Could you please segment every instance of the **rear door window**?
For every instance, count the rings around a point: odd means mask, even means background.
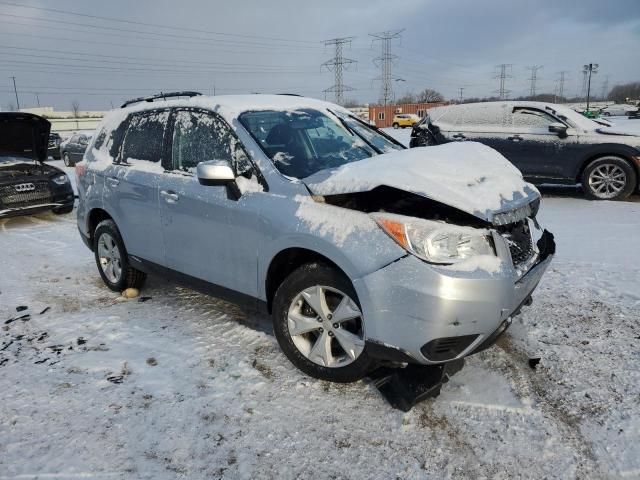
[[[193,173],[198,163],[215,160],[227,162],[234,170],[237,175],[245,174],[252,168],[248,158],[230,127],[224,120],[214,113],[200,110],[177,110],[175,118],[172,141],[172,160],[171,165],[174,170]]]
[[[161,162],[164,145],[164,134],[169,114],[168,110],[152,111],[135,113],[130,116],[128,126],[124,140],[121,158],[123,163],[130,163],[131,159],[135,161],[140,160],[156,163]]]

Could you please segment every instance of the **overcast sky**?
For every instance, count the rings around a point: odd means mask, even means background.
[[[0,108],[16,104],[11,77],[15,75],[21,107],[37,105],[52,106],[59,110],[70,110],[73,101],[78,101],[82,110],[110,108],[129,98],[164,91],[189,89],[218,94],[257,92],[288,92],[323,98],[323,90],[333,84],[333,73],[319,66],[334,55],[332,49],[321,42],[328,38],[354,36],[351,47],[345,47],[344,56],[358,61],[344,75],[344,83],[355,89],[344,96],[364,102],[375,102],[379,97],[380,83],[374,80],[381,73],[372,60],[380,54],[380,44],[372,41],[371,33],[402,30],[401,38],[392,42],[392,53],[398,56],[392,71],[400,81],[393,82],[396,95],[429,87],[438,90],[448,98],[457,98],[461,86],[465,97],[492,95],[499,85],[494,77],[498,63],[513,64],[507,84],[512,96],[529,94],[528,65],[544,65],[538,72],[537,92],[554,92],[559,71],[567,71],[564,92],[570,96],[579,93],[582,85],[581,66],[592,61],[601,65],[593,81],[594,92],[599,96],[606,78],[610,85],[640,80],[640,0],[502,0],[417,1],[363,0],[284,1],[136,0],[87,1],[83,0],[0,0]]]

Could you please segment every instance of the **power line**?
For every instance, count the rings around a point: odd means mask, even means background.
[[[110,21],[135,25],[164,28],[169,29],[183,31],[187,29],[195,32],[221,36],[225,36],[243,38],[254,38],[254,39],[301,43],[306,44],[317,44],[317,42],[309,40],[301,40],[263,36],[232,33],[227,33],[205,30],[195,29],[191,27],[185,28],[162,24],[149,23],[130,20],[113,17],[109,17],[86,14],[65,10],[39,7],[8,2],[0,1],[0,4],[42,11],[44,11],[88,18]]]
[[[336,38],[324,41],[325,46],[334,46],[334,55],[333,59],[323,63],[322,66],[334,72],[334,85],[331,87],[324,90],[325,94],[330,92],[334,92],[335,103],[341,105],[343,104],[343,92],[353,90],[353,88],[343,84],[343,70],[348,70],[349,67],[357,62],[351,59],[343,57],[343,45],[350,45],[354,37],[343,37],[341,38]]]
[[[530,97],[533,97],[532,98],[536,96],[536,85],[538,78],[537,74],[538,70],[542,69],[544,67],[541,65],[535,65],[527,67],[526,68],[531,71],[531,75],[529,79],[530,81]]]
[[[389,102],[393,101],[394,96],[393,92],[392,81],[397,79],[392,74],[391,68],[398,56],[391,53],[391,42],[392,40],[401,38],[401,34],[404,29],[396,31],[387,31],[379,33],[369,34],[375,39],[372,41],[380,41],[382,50],[380,56],[374,59],[374,64],[381,68],[381,75],[375,79],[381,81],[381,92],[380,99],[382,104],[386,106]]]
[[[176,34],[163,32],[150,32],[110,26],[88,24],[84,23],[31,17],[29,16],[0,13],[0,17],[5,17],[21,19],[28,19],[32,21],[68,25],[78,26],[89,29],[94,29],[125,33],[132,33],[138,35],[147,35],[157,39],[164,39],[174,41],[179,41],[185,43],[192,43],[200,44],[213,43],[249,46],[256,48],[270,48],[277,47],[281,48],[316,49],[321,47],[317,45],[289,45],[285,44],[275,45],[265,45],[264,42],[256,42],[237,40],[223,40],[198,36]],[[94,33],[86,30],[80,32],[87,33]],[[45,28],[57,28],[48,26]],[[188,40],[196,40],[197,42],[190,41]]]
[[[500,70],[493,78],[499,79],[499,88],[496,92],[498,93],[500,99],[507,99],[510,92],[510,90],[506,89],[506,80],[514,77],[506,72],[512,68],[512,64],[501,64],[496,67]]]

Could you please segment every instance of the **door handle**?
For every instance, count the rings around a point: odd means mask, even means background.
[[[163,198],[169,203],[174,203],[178,201],[179,199],[179,195],[172,191],[170,191],[162,190],[160,193]]]
[[[514,136],[507,137],[509,141],[519,142],[523,140],[523,138],[522,137],[518,135],[514,135]]]
[[[118,186],[120,182],[117,178],[113,177],[108,177],[107,180],[110,186],[114,187]]]
[[[464,139],[466,138],[464,134],[460,133],[459,133],[452,135],[452,138],[459,139]]]

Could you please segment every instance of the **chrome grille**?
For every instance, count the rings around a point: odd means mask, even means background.
[[[0,202],[4,208],[20,208],[47,203],[51,203],[52,198],[48,181],[36,181],[34,182],[28,182],[30,186],[32,183],[35,188],[25,191],[25,188],[16,188],[16,185],[6,185],[0,187]],[[24,182],[18,185],[26,185]]]

